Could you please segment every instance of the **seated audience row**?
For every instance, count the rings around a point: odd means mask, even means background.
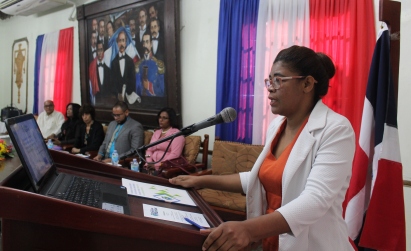
[[[62,125],[60,133],[57,136],[53,134],[47,138],[53,138],[54,145],[55,144],[59,145],[70,144],[74,144],[77,129],[81,122],[79,115],[80,105],[75,103],[69,103],[66,107],[66,116],[67,118]]]
[[[74,146],[71,151],[73,153],[79,153],[84,154],[88,151],[96,151],[100,146],[104,139],[104,132],[103,127],[101,123],[95,120],[95,110],[93,106],[87,104],[80,107],[80,115],[82,119],[83,123],[81,123],[75,137],[75,141]]]
[[[45,111],[40,114],[37,121],[44,138],[47,140],[52,139],[55,145],[65,145],[70,144],[74,146],[70,152],[84,154],[88,151],[98,151],[98,155],[93,159],[95,160],[110,163],[113,151],[117,150],[120,159],[135,155],[138,148],[142,146],[144,142],[144,130],[141,124],[129,116],[129,109],[126,103],[122,101],[118,101],[112,108],[112,113],[114,120],[109,125],[105,135],[102,124],[95,120],[95,111],[94,107],[88,104],[81,106],[75,103],[69,103],[66,107],[66,114],[67,120],[64,120],[64,116],[59,112],[54,110],[54,102],[48,99],[44,104]],[[173,159],[181,156],[185,141],[183,135],[173,139],[170,145],[170,140],[149,148],[146,152],[146,163],[145,168],[153,168],[157,170],[160,166],[162,161]],[[155,131],[150,143],[169,136],[179,131],[177,123],[177,116],[175,112],[172,108],[164,108],[157,113],[159,129]]]

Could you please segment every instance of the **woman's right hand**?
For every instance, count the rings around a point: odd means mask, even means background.
[[[61,145],[61,141],[58,140],[58,138],[54,138],[56,139],[52,139],[52,140],[55,145]]]
[[[93,160],[100,161],[102,160],[102,155],[99,154],[93,158]]]
[[[174,185],[178,185],[186,188],[193,187],[197,188],[198,186],[198,181],[200,177],[199,176],[182,175],[169,179],[169,182]]]
[[[75,154],[80,153],[80,149],[78,148],[73,147],[71,151],[74,155]]]

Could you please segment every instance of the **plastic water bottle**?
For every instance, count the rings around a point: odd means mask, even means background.
[[[119,158],[119,154],[118,156],[117,150],[114,150],[111,157],[112,163],[114,166],[118,166]]]
[[[47,146],[48,149],[52,149],[54,145],[51,139],[48,139]]]
[[[130,165],[132,171],[140,172],[139,171],[139,164],[135,158],[134,158]]]

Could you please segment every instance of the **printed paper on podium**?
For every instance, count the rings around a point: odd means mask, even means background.
[[[206,220],[203,214],[196,213],[173,209],[156,206],[152,205],[144,204],[143,205],[144,216],[147,217],[157,219],[165,220],[174,222],[186,224],[190,224],[183,218],[187,218],[195,222],[199,225],[203,227],[209,228],[210,226]]]
[[[127,193],[130,195],[148,198],[167,202],[174,203],[182,204],[192,206],[196,206],[195,202],[192,199],[186,190],[173,188],[165,186],[158,185],[135,181],[123,178],[122,179],[122,185],[127,188]]]

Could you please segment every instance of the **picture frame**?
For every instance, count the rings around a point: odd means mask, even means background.
[[[81,102],[94,105],[96,112],[96,120],[105,123],[112,121],[112,107],[117,101],[122,100],[128,104],[131,117],[138,121],[147,129],[158,127],[157,113],[164,107],[171,107],[176,111],[179,125],[182,126],[181,107],[180,64],[179,53],[179,0],[124,0],[122,1],[99,1],[77,7],[77,16],[79,31]],[[144,11],[146,16],[145,29],[140,31],[140,25],[144,23]],[[134,64],[134,73],[131,64],[131,59]],[[110,79],[103,83],[101,79]],[[157,33],[158,40],[153,39]],[[100,56],[103,49],[104,55]]]
[[[26,37],[14,41],[12,47],[12,64],[11,93],[11,105],[21,110],[24,114],[27,113],[28,89],[28,67],[29,43]]]

